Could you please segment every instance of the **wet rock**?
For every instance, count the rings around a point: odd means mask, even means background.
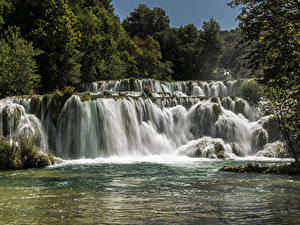
[[[228,172],[247,173],[262,173],[281,174],[296,175],[300,175],[300,164],[298,163],[293,163],[289,164],[280,166],[272,166],[268,167],[264,166],[260,166],[256,164],[254,165],[252,164],[248,164],[244,166],[225,166],[219,170],[222,171]]]
[[[213,111],[217,119],[222,112],[222,110],[220,106],[221,105],[215,104],[213,106]]]
[[[237,100],[235,103],[235,112],[238,113],[244,114],[245,110],[246,104],[243,100]]]
[[[7,106],[3,108],[2,113],[2,132],[4,137],[9,136],[10,134],[9,119],[9,107]]]
[[[225,157],[224,152],[225,154],[225,150],[226,151],[224,147],[221,143],[218,142],[214,144],[215,153],[217,157],[217,158],[222,159],[226,158]]]
[[[267,121],[263,123],[263,127],[268,133],[268,142],[274,142],[281,139],[282,137],[282,135],[280,131],[279,125],[277,121],[274,117],[269,117]]]

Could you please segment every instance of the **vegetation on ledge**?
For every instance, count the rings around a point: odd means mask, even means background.
[[[219,170],[222,171],[230,172],[245,173],[255,173],[274,174],[281,174],[296,175],[300,175],[300,164],[298,163],[292,163],[290,164],[278,166],[260,166],[256,164],[255,165],[251,164],[247,164],[246,166],[225,166]]]
[[[34,143],[31,139],[23,137],[15,138],[11,141],[9,137],[0,136],[0,170],[11,170],[22,169],[37,168],[41,168],[61,162],[60,160],[54,157],[51,153],[48,155],[43,154],[40,150]]]

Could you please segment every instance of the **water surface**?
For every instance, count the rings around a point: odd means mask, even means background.
[[[0,224],[173,224],[300,224],[300,177],[262,174],[238,174],[218,171],[223,165],[236,165],[248,163],[245,161],[224,161],[198,160],[185,158],[173,159],[166,157],[151,158],[136,160],[122,159],[107,159],[68,161],[64,165],[38,170],[0,172]],[[263,164],[270,164],[270,162],[259,162]]]

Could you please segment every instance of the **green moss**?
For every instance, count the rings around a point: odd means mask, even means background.
[[[213,107],[213,111],[217,119],[219,116],[222,112],[221,106],[218,104],[214,104]]]
[[[56,89],[53,93],[48,100],[47,104],[47,108],[50,112],[50,116],[52,121],[55,126],[57,125],[57,121],[63,107],[65,103],[72,95],[69,90],[63,93],[60,90]]]
[[[92,100],[92,96],[90,95],[81,95],[79,96],[81,101],[81,102],[90,101]]]
[[[245,98],[246,99],[252,103],[258,103],[260,99],[262,96],[261,90],[261,86],[254,80],[243,80],[237,91],[238,95]]]
[[[31,98],[31,105],[32,113],[36,115],[39,119],[41,117],[40,113],[42,98],[42,96],[37,95],[33,95]]]
[[[70,97],[75,91],[75,87],[71,86],[65,86],[63,90],[63,94],[68,94]]]
[[[14,121],[14,127],[12,128],[16,129],[19,124],[21,117],[21,110],[17,107],[15,108],[14,109],[14,115],[13,113]]]
[[[243,100],[239,100],[235,102],[235,112],[238,113],[242,113],[242,115],[245,111],[246,104],[245,103]]]
[[[11,170],[20,169],[37,168],[41,168],[61,162],[61,160],[55,158],[53,154],[46,155],[42,154],[40,150],[35,143],[34,138],[20,136],[13,141],[18,141],[18,145],[10,145],[10,139],[2,136],[0,136],[0,170]]]

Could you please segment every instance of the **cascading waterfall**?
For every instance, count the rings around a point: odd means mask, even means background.
[[[44,153],[48,153],[49,149],[48,148],[48,138],[42,125],[40,120],[34,115],[26,112],[24,106],[16,103],[14,103],[12,99],[8,98],[0,101],[0,130],[4,136],[8,136],[11,137],[11,141],[13,141],[12,137],[22,135],[26,137],[29,137],[35,141],[36,143]]]
[[[167,82],[163,82],[156,80],[150,79],[132,80],[124,79],[126,80],[112,81],[105,81],[95,82],[86,85],[85,91],[93,92],[95,93],[103,91],[122,92],[130,92],[128,91],[137,92],[141,92],[145,87],[149,87],[154,93],[174,93],[178,92],[186,96],[233,96],[237,94],[237,90],[244,81],[245,80],[225,81],[227,82],[217,81],[187,81]]]
[[[253,155],[263,156],[272,154],[266,152],[264,148],[269,146],[270,132],[267,126],[269,119],[262,116],[258,107],[249,105],[247,101],[239,97],[229,97],[237,92],[241,81],[215,82],[161,82],[154,80],[121,80],[121,81],[93,83],[86,88],[94,93],[74,95],[67,100],[57,115],[49,107],[51,99],[39,98],[38,102],[33,98],[8,98],[0,101],[1,130],[7,135],[14,135],[29,132],[39,138],[41,147],[46,151],[50,148],[54,150],[56,155],[65,159],[90,158],[118,156],[136,156],[169,154],[186,155],[191,157],[232,158]],[[142,91],[146,85],[153,90],[153,97],[147,98]],[[20,118],[16,124],[16,111],[20,112]],[[137,92],[134,94],[122,94],[122,92]],[[104,91],[115,92],[108,94]],[[40,119],[33,115],[34,112]],[[176,92],[181,94],[177,97]]]

